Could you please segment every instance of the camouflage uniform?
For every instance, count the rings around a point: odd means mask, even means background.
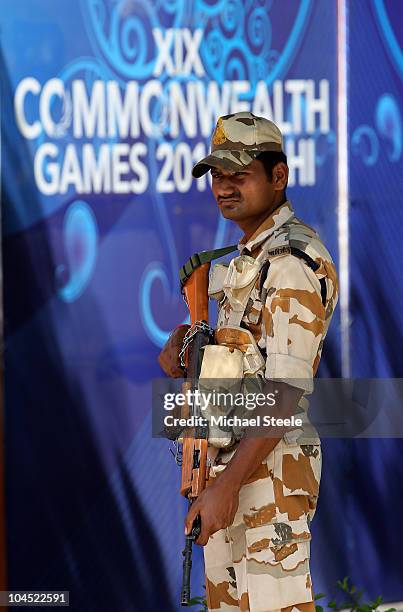
[[[204,548],[207,592],[209,610],[263,612],[278,610],[315,612],[309,563],[311,534],[310,524],[316,509],[321,471],[321,451],[319,438],[307,439],[300,431],[288,432],[241,489],[238,509],[231,527],[213,534]],[[261,274],[257,277],[248,299],[240,325],[249,329],[266,360],[265,377],[269,379],[300,379],[293,383],[309,393],[313,387],[312,379],[318,367],[324,339],[338,298],[337,275],[331,258],[316,232],[294,216],[291,204],[287,201],[277,208],[262,224],[248,241],[243,238],[238,246],[241,256],[234,258],[229,265],[242,274],[242,255],[256,258],[264,248],[270,265],[261,290]],[[227,287],[220,300],[217,327],[232,325],[231,294]],[[214,142],[222,147],[228,117],[218,122],[213,139],[213,153],[199,164],[216,164]],[[236,450],[220,450],[211,472],[211,477],[218,477]],[[251,113],[239,113],[243,122],[250,118]],[[308,401],[303,397],[299,405],[306,411]],[[225,154],[225,165],[229,158],[227,150]],[[232,161],[239,163],[236,154]],[[254,150],[248,154],[256,156]]]

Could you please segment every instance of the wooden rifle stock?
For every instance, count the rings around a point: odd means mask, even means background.
[[[207,460],[207,450],[208,444],[206,427],[197,427],[186,428],[183,433],[181,494],[189,500],[189,508],[205,487],[208,476],[209,466]],[[210,263],[203,263],[197,267],[182,285],[182,289],[190,312],[191,326],[203,322],[208,324],[208,284]],[[187,378],[183,385],[183,394],[192,389],[197,383],[201,365],[201,348],[210,342],[211,337],[207,328],[200,328],[194,335],[186,350],[185,357],[185,362]],[[193,542],[198,538],[201,528],[200,516],[197,516],[193,523],[191,531],[186,537],[185,547],[183,551],[183,571],[181,597],[181,606],[190,606],[190,582],[192,562],[192,550]],[[191,411],[189,405],[185,406],[181,414],[187,418],[191,416],[198,416],[195,401]]]
[[[187,378],[183,385],[183,393],[191,390],[200,374],[202,347],[212,342],[214,334],[208,324],[208,290],[210,261],[236,250],[236,245],[230,247],[197,253],[192,256],[186,264],[180,270],[181,287],[189,309],[191,324],[195,332],[186,350],[185,357],[186,374]],[[183,433],[181,494],[189,500],[189,507],[205,488],[209,475],[209,465],[207,460],[208,438],[207,427],[197,425],[185,429]],[[186,536],[186,541],[183,553],[183,573],[181,599],[181,606],[188,606],[190,602],[190,578],[192,563],[192,546],[199,536],[201,528],[200,515],[193,522],[191,533]],[[189,405],[185,406],[182,412],[182,417],[200,416],[198,408],[193,401],[192,415]]]
[[[194,270],[189,279],[183,284],[183,289],[190,313],[191,324],[193,325],[196,321],[200,321],[204,320],[208,323],[208,287],[210,263],[204,263]]]
[[[181,494],[190,499],[196,498],[204,488],[208,478],[207,451],[207,437],[196,437],[199,432],[197,428],[187,428],[183,434]],[[210,263],[205,263],[197,268],[183,286],[183,290],[190,312],[191,326],[198,321],[204,321],[208,324],[208,284]],[[188,347],[185,362],[189,381],[185,381],[183,392],[192,389],[193,380],[199,376],[201,362],[200,351],[201,347],[208,343],[208,337],[202,332],[197,332],[192,342]],[[185,406],[184,414],[185,418],[190,416],[189,406]]]

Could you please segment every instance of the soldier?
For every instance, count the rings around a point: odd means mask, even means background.
[[[217,287],[217,275],[211,292],[219,302],[216,337],[218,344],[241,348],[244,356],[242,376],[259,375],[270,384],[274,379],[289,380],[287,396],[288,414],[294,413],[295,407],[305,415],[307,408],[305,395],[313,390],[313,379],[318,367],[324,340],[338,297],[337,275],[331,257],[315,231],[295,217],[292,206],[286,195],[288,170],[281,132],[274,123],[246,111],[219,118],[212,139],[211,154],[195,165],[193,175],[197,178],[210,170],[212,177],[212,190],[221,214],[238,225],[245,234],[237,246],[241,254],[232,260]],[[310,525],[316,508],[321,470],[321,451],[319,438],[294,429],[264,437],[245,436],[231,441],[232,445],[216,450],[209,485],[193,504],[186,518],[185,527],[188,533],[196,516],[200,515],[202,528],[197,543],[204,546],[208,610],[264,612],[278,610],[315,612],[309,563],[311,534]],[[235,338],[244,333],[250,334],[242,346]],[[173,367],[163,368],[171,374]]]

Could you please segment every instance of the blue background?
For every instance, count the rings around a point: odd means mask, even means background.
[[[317,136],[316,185],[287,189],[298,215],[317,228],[333,256],[338,262],[337,195],[337,3],[302,1],[212,1],[128,2],[25,0],[4,0],[0,5],[2,114],[2,198],[5,348],[6,485],[9,589],[69,589],[73,610],[178,610],[185,504],[178,494],[179,474],[165,441],[150,438],[151,379],[162,375],[155,358],[168,332],[188,315],[178,290],[177,271],[192,252],[233,243],[240,234],[219,218],[210,190],[160,195],[154,187],[159,168],[155,158],[156,140],[143,138],[149,147],[150,188],[142,195],[78,195],[71,190],[65,195],[43,196],[36,188],[33,172],[33,153],[42,140],[25,141],[16,125],[12,100],[17,84],[28,75],[42,83],[55,76],[69,84],[75,78],[85,79],[89,87],[94,79],[117,80],[123,89],[130,78],[143,83],[152,77],[155,54],[152,27],[204,27],[204,36],[200,50],[206,73],[203,81],[265,78],[270,87],[274,78],[330,80],[330,133]],[[401,37],[403,17],[398,1],[348,1],[348,120],[350,191],[350,323],[352,376],[401,377],[400,274],[402,145],[401,86],[403,67]],[[380,594],[389,602],[403,597],[401,550],[401,440],[324,441],[324,468],[319,509],[313,525],[313,575],[315,591],[333,592],[336,580],[348,575],[373,598]],[[319,375],[339,376],[341,372],[340,313],[337,309],[325,346]],[[202,594],[202,558],[197,550],[193,578],[194,592]],[[128,21],[128,45],[121,33]],[[119,22],[116,37],[110,24]],[[255,18],[263,29],[253,30]],[[259,30],[265,33],[258,45]]]

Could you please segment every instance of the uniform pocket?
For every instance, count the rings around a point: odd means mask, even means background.
[[[280,458],[277,462],[277,466],[280,470],[278,476],[282,483],[284,496],[297,495],[305,495],[317,497],[319,492],[319,486],[320,482],[322,457],[320,444],[312,444],[308,445],[293,443],[288,444],[283,439],[279,448]]]
[[[251,612],[262,612],[268,609],[279,609],[291,605],[312,601],[311,581],[309,565],[310,547],[311,536],[306,517],[297,520],[274,523],[246,530],[246,557],[248,590]]]

